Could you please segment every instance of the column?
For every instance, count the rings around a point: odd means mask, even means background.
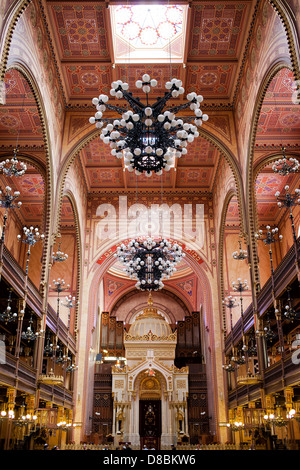
[[[187,435],[189,434],[188,429],[188,415],[187,404],[185,400],[184,406],[185,420],[185,434]]]
[[[4,446],[4,450],[9,450],[10,448],[10,442],[12,427],[12,422],[14,415],[15,402],[16,394],[16,389],[11,387],[7,389],[7,395],[8,399],[7,408],[8,417],[6,433],[5,441]]]

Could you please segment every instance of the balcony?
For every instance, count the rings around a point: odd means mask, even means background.
[[[297,254],[295,251],[295,244],[291,247],[274,272],[274,288],[270,277],[257,296],[257,301],[259,316],[262,316],[265,312],[273,303],[273,287],[275,297],[278,298],[287,286],[297,275],[297,266],[295,261],[300,258],[300,237],[297,241]],[[235,345],[242,339],[241,324],[241,320],[240,318],[236,324],[235,324],[231,336],[231,332],[227,337],[225,343],[225,352],[227,355],[230,351],[232,338]],[[253,309],[253,305],[251,304],[244,313],[244,330],[246,333],[254,326]]]

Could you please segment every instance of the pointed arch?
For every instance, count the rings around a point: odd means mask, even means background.
[[[260,290],[260,282],[258,264],[258,259],[256,245],[255,233],[257,228],[256,223],[257,221],[255,211],[255,196],[254,191],[255,185],[254,170],[253,166],[255,146],[256,137],[259,119],[264,99],[271,81],[280,70],[284,68],[291,70],[290,64],[280,61],[276,62],[271,65],[267,71],[259,89],[251,123],[250,124],[251,131],[250,132],[248,145],[247,172],[246,195],[246,199],[248,203],[247,212],[248,210],[248,229],[249,243],[253,273],[253,279],[256,289]]]
[[[8,65],[7,71],[12,69],[18,71],[26,80],[35,100],[41,125],[45,156],[45,166],[43,170],[45,177],[45,209],[44,230],[45,238],[42,262],[42,266],[40,284],[40,291],[45,303],[45,296],[46,292],[45,287],[47,283],[48,271],[47,267],[50,259],[50,244],[51,222],[51,211],[53,196],[53,192],[52,157],[51,148],[46,111],[44,105],[38,85],[30,70],[22,63],[18,62],[13,62]],[[36,166],[39,165],[32,157],[30,163]],[[46,303],[43,308],[46,309]]]

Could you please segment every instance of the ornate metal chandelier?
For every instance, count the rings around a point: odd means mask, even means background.
[[[96,106],[97,112],[89,120],[90,124],[95,124],[97,128],[102,128],[100,138],[111,147],[111,154],[124,159],[125,168],[130,172],[134,171],[138,175],[143,173],[147,176],[151,176],[153,172],[162,175],[162,170],[169,171],[174,158],[179,158],[187,153],[187,145],[200,135],[196,127],[202,126],[202,122],[208,120],[208,115],[201,112],[200,105],[204,97],[193,92],[186,95],[188,102],[164,110],[168,100],[179,97],[185,91],[180,80],[174,78],[165,84],[167,91],[164,96],[159,98],[151,105],[148,97],[151,87],[157,86],[157,81],[150,78],[149,74],[144,74],[141,80],[136,81],[136,87],[142,89],[146,95],[146,105],[128,91],[130,85],[119,80],[112,83],[111,95],[118,99],[124,98],[133,110],[108,104],[108,96],[103,94],[93,99],[92,103]],[[175,117],[177,112],[189,108],[194,111],[194,115],[186,117],[187,123]],[[107,108],[121,115],[121,119],[102,119],[103,113]],[[189,121],[194,120],[194,124]],[[107,123],[106,127],[102,126]]]
[[[280,192],[278,190],[275,194],[275,195],[277,199],[277,204],[281,209],[281,207],[285,207],[289,209],[289,214],[292,227],[293,237],[295,244],[297,241],[297,237],[295,229],[294,220],[292,209],[292,207],[300,204],[300,189],[296,187],[294,194],[293,194],[289,191],[289,187],[287,184],[285,187],[286,194],[284,196],[280,196]]]
[[[176,270],[176,264],[180,262],[185,255],[182,251],[182,248],[176,243],[172,244],[167,240],[155,241],[150,238],[144,241],[131,240],[127,246],[123,244],[117,248],[117,252],[115,255],[124,266],[124,270],[132,280],[132,278],[137,279],[136,287],[140,290],[156,291],[164,287],[162,279],[168,279]]]
[[[28,341],[33,341],[37,339],[40,333],[38,332],[35,333],[32,328],[33,323],[32,314],[29,320],[29,325],[26,330],[27,331],[22,332],[21,336],[22,338],[23,339]]]
[[[61,239],[59,242],[58,250],[54,253],[53,253],[52,257],[53,261],[58,262],[62,262],[68,259],[68,254],[65,253],[61,251]],[[60,233],[59,235],[58,233],[58,237],[61,237]]]
[[[239,250],[232,253],[233,258],[237,260],[245,260],[247,257],[247,250],[242,249],[241,242],[240,240],[238,241],[239,245]]]
[[[298,171],[300,167],[300,163],[297,159],[292,157],[288,158],[286,157],[285,152],[285,148],[282,149],[283,155],[283,157],[275,161],[273,165],[272,166],[273,171],[282,175],[285,176]]]
[[[6,223],[8,216],[8,209],[15,208],[20,208],[23,202],[19,201],[16,205],[15,201],[20,195],[20,191],[15,191],[12,195],[12,191],[11,187],[7,186],[6,186],[5,190],[5,194],[4,195],[0,189],[0,207],[1,207],[5,208],[5,212],[3,220],[3,225],[1,239],[1,243],[4,243],[5,231]]]
[[[8,302],[7,306],[4,312],[0,313],[0,320],[4,322],[6,324],[9,322],[15,321],[18,316],[18,315],[15,311],[13,314],[11,306],[12,298],[12,289],[9,289],[9,293]]]
[[[27,168],[26,164],[24,162],[20,161],[16,158],[17,150],[18,152],[17,147],[14,151],[14,155],[12,159],[7,159],[0,162],[0,168],[6,176],[22,176],[26,172]]]

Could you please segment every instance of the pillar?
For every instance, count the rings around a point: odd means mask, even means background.
[[[7,389],[7,398],[8,396],[7,409],[8,418],[7,425],[6,434],[4,446],[4,450],[9,450],[10,448],[10,441],[12,429],[12,421],[14,417],[15,400],[16,396],[16,389],[12,387],[11,387]]]

